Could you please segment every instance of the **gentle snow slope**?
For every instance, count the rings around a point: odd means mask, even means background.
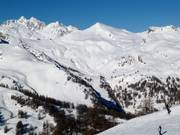
[[[180,106],[177,106],[172,108],[172,113],[169,115],[168,115],[166,110],[155,113],[148,115],[140,117],[130,120],[125,123],[121,125],[119,125],[104,132],[99,134],[100,135],[158,135],[158,129],[160,125],[162,128],[162,132],[166,131],[168,132],[164,135],[180,135]]]

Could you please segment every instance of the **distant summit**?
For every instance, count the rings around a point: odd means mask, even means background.
[[[17,33],[28,36],[29,37],[38,37],[38,39],[41,38],[52,39],[60,37],[64,35],[72,32],[77,30],[77,28],[72,26],[66,26],[59,22],[54,22],[49,24],[45,24],[44,22],[37,19],[33,17],[32,17],[28,19],[23,16],[22,16],[17,20],[9,20],[4,24],[3,24],[6,30],[9,29],[11,31],[12,31],[12,27],[14,27],[14,32]]]
[[[45,23],[33,17],[32,17],[29,19],[27,19],[23,16],[19,18],[20,19],[16,21],[26,26],[30,29],[33,30],[37,30],[38,29],[39,30],[44,28],[45,27]]]

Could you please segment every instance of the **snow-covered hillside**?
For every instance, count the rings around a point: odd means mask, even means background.
[[[17,122],[21,120],[24,124],[27,124],[27,130],[32,131],[30,130],[35,130],[37,134],[38,133],[41,131],[42,131],[43,123],[45,121],[50,121],[54,126],[55,124],[53,118],[48,115],[45,115],[44,113],[44,119],[38,120],[38,114],[40,114],[42,110],[40,107],[38,110],[34,110],[29,107],[25,106],[23,106],[23,107],[19,105],[13,100],[11,99],[12,95],[21,95],[21,93],[16,91],[11,90],[4,88],[0,88],[0,126],[0,134],[3,135],[15,135],[16,133],[16,126]],[[18,115],[18,110],[27,111],[27,118],[20,118]],[[9,133],[4,133],[4,130],[5,126],[8,126]],[[29,132],[25,133],[28,134],[28,133]]]
[[[139,33],[134,33],[123,29],[119,29],[99,23],[97,23],[86,29],[80,30],[72,26],[66,26],[59,22],[47,24],[33,17],[29,19],[22,17],[17,20],[10,20],[0,25],[0,86],[13,90],[17,90],[26,94],[29,91],[40,95],[35,97],[44,101],[41,95],[51,98],[58,100],[65,102],[72,103],[76,106],[82,104],[91,107],[98,105],[117,111],[123,109],[127,112],[136,115],[141,115],[164,109],[163,108],[165,101],[171,105],[179,104],[180,102],[180,40],[180,28],[172,26],[158,27],[150,27],[147,31]]]
[[[162,128],[162,132],[160,133],[166,132],[165,135],[179,135],[180,133],[180,106],[177,106],[172,108],[172,112],[169,116],[166,110],[155,113],[148,115],[135,118],[117,126],[110,129],[104,132],[99,134],[100,135],[159,135],[159,126],[163,127]]]

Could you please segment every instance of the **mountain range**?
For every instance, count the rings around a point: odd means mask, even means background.
[[[117,124],[123,119],[122,113],[126,113],[126,119],[162,110],[164,109],[164,104],[168,103],[171,107],[180,103],[180,58],[179,54],[180,50],[180,28],[175,26],[153,27],[149,27],[146,31],[137,33],[131,32],[124,29],[114,28],[101,23],[97,23],[86,29],[82,30],[72,26],[66,26],[59,22],[55,22],[47,24],[33,17],[29,19],[21,17],[17,20],[9,20],[0,25],[0,111],[3,117],[5,123],[0,128],[0,133],[3,134],[3,130],[7,125],[13,129],[6,133],[10,135],[16,131],[17,126],[16,124],[20,118],[18,116],[20,110],[27,111],[31,117],[28,119],[22,119],[23,123],[35,126],[32,131],[39,133],[43,130],[43,123],[48,120],[51,124],[56,125],[57,121],[52,118],[56,117],[46,110],[43,104],[47,99],[51,105],[56,106],[59,114],[59,110],[64,110],[66,115],[72,115],[75,120],[78,116],[76,107],[83,106],[90,108],[102,108],[108,112],[103,114],[108,121],[112,121],[111,117],[115,119],[113,122]],[[38,99],[39,103],[35,109],[26,102],[22,104],[22,100]],[[88,130],[89,134],[98,133],[110,127],[94,128],[92,133]],[[38,121],[36,117],[44,111],[45,117]],[[65,103],[70,103],[70,107],[66,107]],[[65,109],[58,107],[60,103]],[[82,134],[88,134],[83,130]],[[121,115],[115,115],[119,112]]]

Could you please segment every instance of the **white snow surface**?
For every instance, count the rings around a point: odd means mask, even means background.
[[[99,134],[100,135],[159,135],[158,129],[160,125],[162,128],[162,133],[166,131],[168,132],[163,135],[179,135],[180,133],[180,106],[176,106],[172,108],[172,112],[169,116],[168,114],[166,110],[165,110],[151,114],[144,116],[138,117],[131,120],[127,121],[124,123],[110,129],[106,131]]]

